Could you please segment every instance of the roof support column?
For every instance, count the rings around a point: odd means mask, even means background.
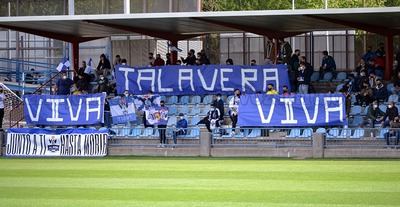
[[[71,42],[72,48],[72,64],[74,72],[77,73],[79,69],[79,41],[74,40],[74,41]]]
[[[390,80],[392,75],[393,63],[393,35],[391,34],[385,36],[385,52],[386,53],[385,60],[385,64],[384,79],[386,80]]]
[[[174,50],[171,50],[171,61],[174,66],[177,62],[178,58],[178,51]],[[174,47],[178,48],[178,40],[170,40],[171,46]]]

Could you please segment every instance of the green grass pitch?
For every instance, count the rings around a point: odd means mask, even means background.
[[[4,158],[0,159],[0,207],[30,207],[34,206],[43,207],[76,207],[80,206],[89,207],[139,206],[152,207],[217,207],[246,207],[272,206],[283,207],[329,207],[372,206],[376,207],[393,206],[400,206],[400,162],[396,160],[299,160],[239,158],[235,159],[171,158],[129,157],[125,158],[81,159],[12,159]]]

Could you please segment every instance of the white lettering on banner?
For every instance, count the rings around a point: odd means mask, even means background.
[[[302,107],[306,117],[308,125],[309,124],[315,124],[317,120],[318,115],[319,103],[319,97],[316,97],[314,109],[314,112],[313,117],[314,118],[310,119],[310,115],[305,103],[304,98],[302,97],[300,98]]]
[[[256,90],[252,84],[251,85],[250,81],[257,81],[257,69],[243,69],[241,70],[242,84],[242,92],[244,92],[246,91],[245,87],[246,85],[250,87],[254,93]],[[252,77],[246,77],[246,73],[253,73]]]
[[[157,83],[158,87],[158,92],[173,92],[173,88],[162,88],[162,83],[161,79],[162,71],[164,69],[159,69],[158,78],[158,85]]]
[[[86,101],[86,121],[89,121],[89,113],[96,112],[97,114],[97,120],[101,119],[100,118],[101,106],[102,108],[101,103],[101,97],[90,97],[92,98],[87,98]],[[92,102],[97,102],[97,107],[93,108],[90,108],[90,104],[89,103]]]
[[[197,70],[198,74],[199,77],[201,82],[204,89],[208,91],[214,91],[216,81],[218,73],[218,70],[214,70],[213,78],[211,83],[210,87],[208,87],[203,75],[201,71],[202,70]]]
[[[263,124],[267,124],[271,121],[275,106],[275,102],[276,102],[275,98],[272,98],[272,101],[269,112],[267,119],[265,119],[264,113],[262,107],[262,106],[258,98],[256,98],[256,103],[260,117],[261,121]]]
[[[286,118],[285,120],[281,120],[281,123],[284,124],[297,124],[298,121],[294,119],[293,105],[291,104],[296,100],[293,98],[280,98],[280,102],[283,102],[285,104]]]
[[[121,68],[120,66],[119,70],[122,71],[124,71],[125,83],[125,90],[129,90],[129,83],[128,74],[129,72],[133,72],[136,70],[132,68]]]
[[[339,112],[339,116],[340,122],[343,122],[343,103],[343,99],[340,97],[324,97],[325,113],[325,122],[328,123],[329,123],[329,113]],[[328,102],[337,102],[338,104],[338,106],[336,107],[330,107],[328,106]]]
[[[28,110],[29,116],[32,122],[36,122],[40,119],[39,118],[40,113],[43,100],[41,99],[39,99],[39,103],[37,109],[36,114],[34,117],[33,115],[31,107],[29,101],[29,99],[25,98],[25,102]]]
[[[229,78],[224,77],[224,73],[232,73],[233,71],[233,69],[229,68],[221,68],[220,71],[220,78],[221,90],[224,91],[232,91],[235,89],[231,88],[225,87],[224,82],[229,82]]]
[[[154,87],[155,77],[155,69],[140,69],[142,70],[138,70],[138,74],[137,83],[140,91],[142,91],[143,90],[141,85],[141,81],[151,81],[151,90],[154,91],[155,85]],[[142,73],[149,73],[152,75],[148,77],[143,77]]]
[[[182,81],[190,81],[191,90],[194,91],[196,90],[194,90],[193,77],[193,70],[191,69],[179,69],[179,76],[178,80],[179,88],[180,91],[183,91],[182,85]],[[186,73],[190,74],[188,76],[184,76],[185,72]]]
[[[275,88],[279,93],[280,88],[279,83],[278,73],[278,69],[276,68],[271,68],[269,69],[263,69],[264,78],[263,83],[263,91],[267,91],[267,81],[275,81]],[[268,73],[273,73],[273,76],[267,76]]]
[[[52,107],[52,117],[50,118],[46,118],[46,121],[51,122],[62,122],[63,120],[63,118],[60,118],[59,115],[59,103],[64,103],[65,100],[63,99],[46,99],[47,104],[48,103],[51,103]]]
[[[71,117],[71,121],[78,121],[81,109],[82,103],[82,99],[79,99],[78,109],[77,110],[75,116],[74,116],[71,103],[70,104],[70,100],[71,99],[67,98],[67,102],[69,107],[70,117]]]

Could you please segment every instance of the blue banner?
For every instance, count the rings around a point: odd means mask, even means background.
[[[11,128],[7,130],[6,145],[5,150],[6,156],[40,157],[47,156],[80,157],[106,156],[107,154],[108,129],[102,129],[98,130],[94,129],[50,129],[28,128]]]
[[[32,125],[48,125],[52,126],[57,125],[65,126],[78,125],[90,125],[102,123],[104,119],[104,110],[105,94],[90,94],[86,95],[72,95],[68,96],[64,95],[26,95],[23,97],[24,105],[24,114],[27,124]]]
[[[124,97],[116,97],[112,99],[109,100],[110,108],[113,124],[125,124],[128,122],[136,122],[136,112],[133,98],[129,96],[128,97],[122,96]]]
[[[285,84],[290,88],[290,84],[286,65],[270,65],[250,66],[228,65],[213,65],[191,66],[173,66],[151,67],[143,67],[133,68],[123,65],[119,65],[116,70],[117,92],[121,94],[126,90],[133,94],[147,94],[150,90],[158,94],[179,95],[199,95],[220,93],[225,94],[232,93],[236,88],[248,94],[259,92],[263,92],[267,90],[267,84],[272,83],[279,92]]]
[[[279,127],[330,126],[346,125],[345,97],[341,94],[310,94],[287,96],[258,94],[241,96],[238,112],[238,124],[243,127]]]

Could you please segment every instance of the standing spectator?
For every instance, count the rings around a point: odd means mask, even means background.
[[[389,145],[390,145],[390,139],[392,136],[396,136],[395,143],[393,144],[398,145],[400,138],[400,121],[399,117],[395,117],[393,121],[390,122],[390,126],[391,130],[388,132],[384,134],[386,140],[386,144]]]
[[[380,110],[379,107],[378,103],[379,102],[375,101],[369,106],[367,114],[367,121],[366,123],[372,128],[376,127],[375,126],[375,124],[382,124],[384,121],[385,113]]]
[[[165,65],[172,65],[172,62],[171,53],[166,53],[166,61]]]
[[[226,61],[226,65],[233,65],[234,64],[232,59],[230,58],[229,57]]]
[[[116,55],[115,57],[114,64],[114,68],[118,65],[122,64],[121,63],[121,59],[120,55]]]
[[[97,90],[96,92],[99,93],[106,92],[107,94],[109,93],[108,80],[108,79],[103,76],[105,75],[100,75],[99,80],[96,82],[98,83]]]
[[[252,59],[250,63],[251,66],[256,66],[257,64],[256,60],[254,59]]]
[[[278,93],[275,89],[273,84],[268,84],[267,88],[268,86],[268,92],[267,90],[266,94],[271,95],[278,95]]]
[[[291,45],[286,41],[285,41],[282,39],[279,40],[280,48],[279,59],[280,59],[286,64],[290,64],[290,61],[292,53],[293,52],[292,49]]]
[[[6,98],[4,93],[4,89],[0,87],[0,129],[3,129],[2,124],[3,124],[4,112],[5,105],[4,103]]]
[[[154,62],[154,65],[152,66],[164,66],[165,65],[165,61],[162,59],[160,54],[158,54],[157,53],[156,58]]]
[[[203,48],[200,52],[201,56],[201,62],[206,65],[209,65],[210,63],[210,61],[206,54],[204,49]]]
[[[384,122],[383,127],[387,127],[391,125],[389,124],[394,121],[395,117],[398,117],[399,115],[398,109],[395,105],[393,101],[390,101],[388,104],[385,115],[384,120]]]
[[[97,77],[101,77],[99,76],[102,75],[105,77],[106,77],[111,74],[111,66],[110,61],[106,58],[105,54],[101,54],[99,63],[96,70]]]
[[[336,69],[336,64],[334,58],[332,56],[328,55],[328,51],[323,51],[323,55],[322,62],[320,69],[320,79],[323,79],[324,73],[329,72],[330,72],[334,73]]]
[[[191,49],[189,52],[187,57],[185,58],[181,57],[182,62],[187,65],[195,65],[196,63],[196,61],[195,50]]]
[[[173,132],[173,139],[175,146],[177,143],[177,136],[182,135],[186,135],[187,133],[188,122],[187,121],[184,117],[184,114],[182,113],[180,113],[178,117],[178,120],[176,124],[175,130]]]
[[[218,108],[220,112],[220,116],[219,120],[223,121],[224,111],[224,101],[222,99],[221,94],[217,94],[216,97],[216,98],[213,102],[214,105]]]
[[[372,50],[372,47],[370,46],[368,46],[366,53],[362,56],[362,60],[365,62],[369,62],[371,60],[375,58],[375,54]]]
[[[66,95],[70,94],[71,87],[74,83],[69,77],[68,79],[66,72],[62,72],[61,74],[61,78],[57,81],[56,85],[57,95]]]
[[[155,58],[154,59],[154,54],[150,52],[149,54],[148,52],[149,58],[149,65],[147,66],[154,66]]]
[[[376,86],[373,90],[373,96],[375,100],[379,101],[384,102],[386,101],[388,97],[388,93],[387,89],[380,79],[377,79],[376,82]]]
[[[237,124],[238,118],[238,110],[240,101],[241,91],[239,89],[235,89],[234,91],[234,95],[230,101],[229,102],[229,115],[232,122],[232,129],[235,129]]]
[[[215,104],[214,102],[212,105],[211,103],[211,108],[209,112],[208,113],[208,127],[206,122],[206,125],[207,127],[210,132],[214,129],[220,126],[220,121],[221,113],[220,111]]]
[[[293,71],[297,71],[295,70],[299,67],[300,59],[300,50],[298,49],[296,49],[294,53],[292,55],[290,59],[289,66],[290,67],[289,70]]]
[[[301,94],[308,94],[309,92],[309,86],[311,81],[311,77],[313,72],[312,66],[308,63],[306,61],[306,57],[304,56],[303,55],[300,59],[300,66],[298,69],[298,74],[297,78],[298,86],[298,92]]]
[[[158,126],[160,142],[160,146],[163,147],[167,144],[166,135],[166,129],[167,125],[165,124],[159,124]],[[161,115],[160,114],[161,118],[159,119],[166,121],[164,120],[168,120],[168,116],[167,111],[168,113],[168,107],[165,106],[165,102],[163,100],[161,101],[160,102],[160,106],[159,110]]]

